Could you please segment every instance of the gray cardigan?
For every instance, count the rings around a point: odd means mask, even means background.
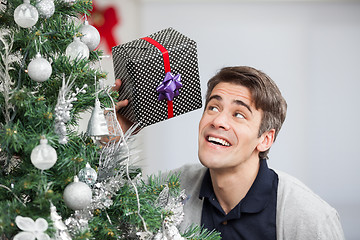
[[[276,227],[277,240],[319,240],[340,240],[345,239],[344,235],[337,211],[328,204],[297,179],[283,172],[276,171],[279,178],[277,200]],[[198,163],[194,165],[186,165],[174,171],[180,173],[180,178],[181,188],[185,190],[189,198],[184,205],[184,220],[180,226],[180,230],[183,231],[192,224],[200,225],[201,221],[202,204],[202,200],[198,198],[203,177],[207,169]]]

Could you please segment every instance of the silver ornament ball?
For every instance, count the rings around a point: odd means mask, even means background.
[[[37,0],[36,7],[38,10],[40,16],[44,18],[49,18],[54,14],[55,10],[55,5],[53,0]]]
[[[79,38],[75,37],[73,42],[68,45],[65,52],[65,55],[70,58],[70,61],[75,60],[84,59],[88,59],[89,57],[89,49],[85,43],[81,42]]]
[[[36,8],[30,4],[30,0],[24,0],[24,3],[20,5],[15,9],[14,14],[14,19],[15,21],[20,27],[25,28],[29,28],[33,26],[37,23],[39,14]]]
[[[97,48],[100,42],[100,35],[98,31],[94,26],[91,25],[90,26],[86,20],[84,24],[79,31],[83,36],[81,37],[81,41],[87,45],[90,51],[91,51]]]
[[[52,69],[51,65],[46,59],[42,58],[40,54],[37,54],[35,59],[30,62],[28,66],[28,73],[31,79],[38,82],[43,82],[47,80],[48,80],[52,73]]]
[[[90,188],[87,184],[83,182],[79,182],[77,177],[74,177],[74,182],[73,182],[66,186],[66,187],[63,194],[63,198],[66,205],[67,206],[73,210],[81,210],[85,208],[90,205],[92,197],[92,192]]]
[[[97,173],[95,169],[91,168],[90,164],[87,163],[85,168],[81,169],[78,174],[79,179],[80,181],[85,183],[90,186],[94,184],[96,182],[97,178]]]

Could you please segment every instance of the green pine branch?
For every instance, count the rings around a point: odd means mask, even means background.
[[[191,225],[182,236],[187,239],[196,240],[204,240],[202,239],[211,240],[220,240],[221,238],[220,233],[215,231],[210,231],[204,228],[199,227],[201,226]]]

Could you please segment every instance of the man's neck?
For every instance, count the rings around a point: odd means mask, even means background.
[[[226,214],[228,214],[246,195],[255,180],[259,170],[260,162],[259,160],[257,161],[249,161],[235,168],[229,169],[210,169],[210,173],[214,191],[218,201]]]

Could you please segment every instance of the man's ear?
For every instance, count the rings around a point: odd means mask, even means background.
[[[269,149],[272,145],[274,141],[275,135],[275,129],[271,129],[271,130],[265,132],[261,135],[259,144],[257,145],[257,149],[259,152],[263,152]]]

